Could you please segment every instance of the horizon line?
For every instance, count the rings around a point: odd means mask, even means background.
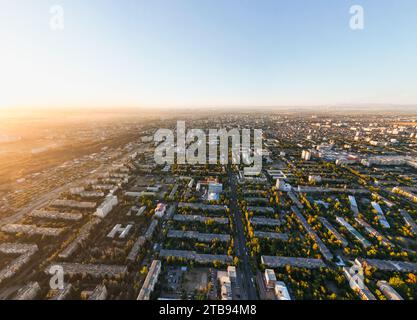
[[[260,110],[289,109],[316,109],[321,111],[336,108],[342,108],[346,111],[350,111],[358,108],[361,109],[367,108],[372,110],[379,109],[386,109],[391,107],[408,109],[415,108],[417,112],[417,103],[403,104],[405,103],[335,103],[335,104],[287,105],[145,105],[147,106],[141,105],[96,105],[84,106],[80,105],[68,106],[63,105],[54,107],[52,106],[0,106],[0,111],[9,112],[38,112],[51,111],[60,112],[83,111],[87,112],[92,111],[128,111],[146,111],[149,109],[150,112],[159,111],[170,111],[174,112],[200,109],[213,110],[227,110],[232,109],[251,110],[256,111],[256,109]]]

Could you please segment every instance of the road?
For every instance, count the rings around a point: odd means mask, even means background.
[[[54,199],[59,196],[59,194],[66,190],[68,187],[68,185],[64,185],[66,186],[59,187],[50,192],[47,193],[43,195],[39,198],[23,208],[16,213],[10,216],[0,219],[0,225],[10,224],[11,223],[15,223],[20,220],[26,215],[32,211],[41,207],[48,203],[49,201]]]
[[[229,184],[231,188],[230,203],[230,211],[233,217],[234,225],[236,230],[235,245],[235,251],[240,261],[238,269],[241,276],[242,288],[244,295],[241,297],[251,300],[257,300],[258,296],[254,281],[255,278],[251,270],[249,263],[250,259],[246,245],[244,228],[242,220],[242,212],[238,206],[236,194],[237,193],[236,178],[230,167],[229,166],[228,175]]]
[[[14,214],[0,219],[0,226],[8,224],[16,223],[29,213],[44,206],[52,200],[58,198],[60,194],[68,190],[72,187],[78,186],[84,182],[87,177],[92,176],[90,177],[98,176],[100,171],[103,170],[104,165],[100,165],[93,176],[89,173],[82,177],[62,186],[56,188],[51,191],[44,194],[34,201],[30,202],[29,204],[18,211]]]

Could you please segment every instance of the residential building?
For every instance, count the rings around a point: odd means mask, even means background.
[[[159,260],[153,260],[153,261],[146,277],[143,285],[137,298],[137,300],[150,300],[151,293],[152,293],[157,282],[161,269],[161,261]]]

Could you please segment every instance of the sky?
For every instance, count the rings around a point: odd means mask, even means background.
[[[36,108],[45,107],[132,107],[154,108],[158,107],[257,106],[300,106],[342,104],[417,104],[417,1],[411,0],[136,0],[0,0],[0,109],[20,107]],[[348,10],[356,3],[364,8],[365,25],[363,30],[352,30],[349,26],[351,15]],[[53,5],[60,5],[64,11],[64,30],[55,30],[50,27],[51,16],[50,10]]]

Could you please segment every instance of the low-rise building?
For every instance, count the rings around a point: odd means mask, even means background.
[[[348,241],[337,231],[325,217],[319,217],[320,222],[331,232],[342,245],[343,247],[347,247],[348,245]]]
[[[358,206],[356,200],[356,199],[353,195],[349,195],[348,198],[350,203],[350,207],[353,212],[355,216],[359,215],[359,211]]]
[[[54,290],[55,292],[51,299],[49,300],[64,300],[68,299],[71,295],[73,291],[73,288],[71,284],[69,283],[66,284],[65,283],[63,288],[58,290]]]
[[[326,187],[328,188],[323,187],[303,186],[298,186],[297,191],[297,192],[302,193],[336,193],[363,194],[370,194],[370,190],[363,188],[354,189],[342,188]]]
[[[89,238],[90,234],[94,227],[100,223],[102,221],[98,218],[93,218],[79,230],[78,234],[74,240],[60,253],[59,253],[58,257],[62,259],[68,259],[71,255],[75,253],[78,248]]]
[[[106,286],[102,284],[99,284],[94,290],[88,299],[89,300],[106,300],[108,294]]]
[[[408,198],[412,201],[417,203],[417,195],[411,191],[403,187],[394,187],[392,190],[392,192],[403,196]]]
[[[261,261],[266,267],[275,268],[290,266],[312,269],[317,268],[321,268],[326,267],[326,264],[320,259],[304,258],[294,257],[272,256],[261,256]]]
[[[137,298],[137,300],[150,300],[151,293],[152,293],[157,282],[161,269],[161,265],[162,265],[160,260],[154,260],[152,263],[143,285],[141,289]]]
[[[377,213],[378,218],[380,223],[383,228],[389,229],[390,227],[390,226],[383,212],[381,207],[378,203],[373,201],[371,204],[374,209]]]
[[[254,217],[250,219],[251,224],[255,225],[274,226],[279,226],[281,225],[281,221],[277,219],[273,219],[264,217]]]
[[[272,232],[266,232],[254,230],[254,236],[258,238],[277,239],[283,241],[288,241],[289,237],[288,234],[284,233]]]
[[[282,179],[277,179],[276,182],[276,188],[280,191],[288,192],[292,190],[292,188],[291,184],[287,183]]]
[[[333,255],[310,225],[309,224],[305,218],[301,213],[296,206],[291,206],[292,210],[301,224],[306,230],[310,237],[314,240],[318,247],[324,258],[329,261],[333,259]]]
[[[413,262],[403,261],[385,260],[379,259],[368,259],[358,258],[357,260],[356,258],[358,265],[359,263],[364,266],[372,267],[378,270],[389,271],[407,272],[411,272],[412,273],[417,272],[417,263]]]
[[[30,236],[37,235],[55,237],[59,236],[66,229],[64,228],[55,228],[39,227],[34,225],[12,224],[7,224],[2,227],[1,230],[3,232],[16,234],[17,233],[21,233],[26,234]]]
[[[265,283],[267,288],[271,288],[270,289],[275,287],[276,280],[276,276],[274,270],[270,269],[265,269],[265,274],[264,272],[265,279]]]
[[[229,266],[228,265],[227,270],[228,275],[232,282],[236,281],[237,275],[236,271],[236,267],[234,266]]]
[[[38,282],[31,282],[19,289],[14,299],[15,300],[32,300],[36,299],[41,289],[41,288]]]
[[[101,218],[105,218],[113,209],[118,203],[118,199],[117,196],[110,194],[109,194],[100,205],[96,210],[95,215]]]
[[[307,161],[311,160],[312,153],[310,152],[312,151],[307,150],[303,150],[301,156],[302,159]]]
[[[161,257],[167,258],[170,257],[183,259],[198,262],[196,263],[207,264],[218,262],[224,264],[233,263],[233,256],[222,255],[206,254],[201,254],[194,251],[182,250],[173,250],[161,249],[159,253]]]
[[[88,274],[95,278],[108,277],[118,277],[124,275],[127,271],[127,266],[115,265],[95,264],[91,264],[71,263],[61,262],[60,265],[63,269],[65,274],[68,275]],[[45,273],[49,274],[50,266],[45,269]]]
[[[311,183],[321,183],[322,181],[322,177],[318,175],[309,175],[308,180]]]
[[[414,220],[407,211],[403,210],[399,210],[400,213],[406,223],[411,229],[411,231],[415,234],[413,235],[417,235],[417,226]]]
[[[155,209],[155,217],[157,218],[161,218],[165,215],[166,209],[167,209],[166,204],[162,203],[158,203]]]
[[[41,210],[33,210],[29,215],[33,217],[40,218],[50,219],[55,220],[60,220],[77,221],[82,219],[83,215],[80,213],[72,213],[55,211]]]
[[[78,209],[93,209],[96,207],[96,203],[94,202],[84,202],[73,200],[66,200],[56,199],[51,202],[51,206],[58,207],[66,207]]]
[[[288,196],[297,207],[297,208],[301,210],[302,208],[303,210],[303,205],[300,201],[295,193],[292,190],[288,192],[287,193]]]
[[[358,223],[360,225],[367,231],[370,236],[375,238],[379,241],[385,246],[389,248],[394,246],[386,237],[381,234],[364,220],[358,217],[355,218],[355,219]]]
[[[218,278],[220,285],[220,290],[221,300],[229,300],[229,301],[233,299],[232,285],[231,280],[227,275],[227,273],[225,274],[222,273],[224,272],[218,272]]]
[[[169,230],[167,236],[169,238],[182,238],[195,239],[202,242],[211,242],[214,240],[218,240],[221,242],[226,242],[230,241],[230,235],[226,234],[214,234],[200,233],[196,231],[191,231],[173,230]]]
[[[154,219],[150,224],[147,230],[144,235],[144,237],[147,239],[145,240],[150,240],[152,237],[158,224],[158,220]]]
[[[259,213],[268,214],[266,213],[273,214],[275,213],[274,208],[270,207],[256,206],[248,206],[247,209],[250,212]]]
[[[364,248],[367,248],[371,246],[371,243],[367,240],[343,218],[341,217],[336,217],[336,221],[343,226],[360,242]]]
[[[112,239],[117,235],[115,234],[119,234],[119,238],[121,239],[125,239],[128,234],[133,226],[134,225],[130,224],[125,227],[124,227],[120,224],[116,224],[107,236],[108,238],[112,238]]]
[[[385,281],[383,280],[381,280],[377,282],[377,285],[378,287],[387,299],[392,300],[403,300],[403,299],[400,294]]]
[[[184,222],[196,222],[205,223],[209,221],[213,222],[217,224],[222,224],[224,225],[229,223],[229,222],[228,218],[210,217],[203,216],[199,215],[184,215],[178,214],[173,216],[173,220],[175,221]]]
[[[279,300],[291,300],[291,298],[288,290],[284,282],[280,281],[276,281],[274,290],[275,292],[276,298]]]
[[[8,254],[19,255],[2,269],[0,271],[0,283],[9,278],[13,277],[17,272],[21,270],[23,266],[29,262],[33,256],[38,250],[38,246],[35,244],[6,243],[1,243],[0,246],[0,252],[4,254]]]
[[[145,237],[143,236],[139,236],[137,240],[135,242],[131,250],[128,255],[127,260],[131,261],[135,261],[140,249],[146,242],[147,241]]]
[[[188,208],[192,210],[202,210],[211,212],[214,211],[214,212],[219,211],[225,211],[226,207],[227,206],[219,205],[209,205],[201,203],[185,203],[181,202],[178,204],[178,208]]]

